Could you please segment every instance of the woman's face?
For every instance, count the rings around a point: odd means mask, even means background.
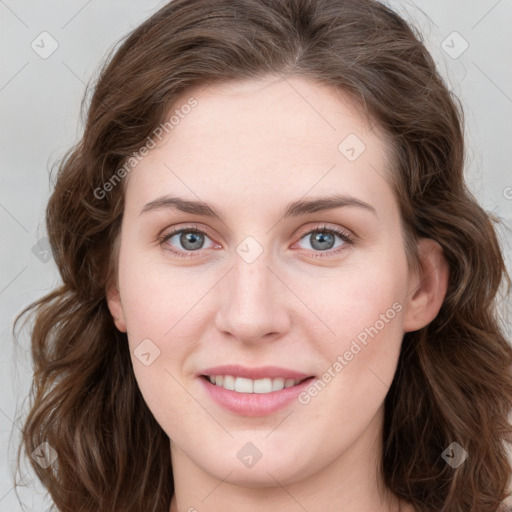
[[[398,206],[393,194],[386,165],[386,142],[376,127],[370,128],[342,94],[299,78],[263,80],[196,89],[183,96],[173,107],[179,111],[165,137],[130,173],[126,190],[126,203],[121,232],[118,274],[119,295],[109,293],[109,305],[119,328],[127,331],[135,375],[145,400],[159,424],[171,439],[173,461],[228,481],[263,487],[274,479],[284,486],[339,462],[378,454],[379,431],[383,416],[383,402],[394,375],[404,332],[408,329],[408,307],[414,283],[407,264]]]

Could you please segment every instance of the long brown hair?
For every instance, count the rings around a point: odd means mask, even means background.
[[[449,289],[438,317],[425,328],[405,335],[397,371],[385,402],[381,472],[388,489],[423,512],[496,512],[507,494],[511,470],[506,443],[512,442],[512,427],[507,418],[512,408],[512,351],[499,324],[496,303],[502,285],[509,282],[491,218],[474,200],[463,181],[464,150],[462,109],[440,77],[420,37],[392,10],[373,0],[174,0],[129,34],[102,69],[89,106],[83,137],[60,163],[55,188],[47,208],[47,231],[63,285],[27,308],[36,317],[32,333],[33,381],[30,410],[24,423],[22,448],[29,454],[44,441],[55,449],[59,458],[47,469],[28,459],[61,512],[167,512],[174,489],[168,437],[154,419],[140,394],[133,374],[126,335],[116,330],[104,294],[116,271],[116,243],[123,211],[124,187],[114,182],[130,171],[119,172],[163,122],[177,96],[197,85],[270,76],[297,76],[337,88],[359,102],[361,109],[389,135],[394,185],[408,239],[408,253],[414,261],[414,239],[428,236],[441,244],[450,269]],[[467,461],[454,469],[441,454],[455,441],[468,453]]]

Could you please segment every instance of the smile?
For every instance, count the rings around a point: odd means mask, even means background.
[[[253,368],[237,365],[224,365],[204,369],[196,375],[201,383],[207,397],[223,409],[240,416],[267,416],[290,406],[295,402],[300,392],[307,388],[315,377],[295,370],[279,367],[265,367]]]

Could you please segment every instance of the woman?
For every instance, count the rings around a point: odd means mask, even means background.
[[[439,511],[496,512],[506,499],[511,470],[505,444],[511,441],[512,351],[496,319],[495,295],[508,277],[491,220],[464,186],[462,115],[421,41],[397,14],[373,0],[173,0],[130,34],[101,73],[93,95],[83,138],[62,163],[47,213],[48,234],[64,284],[32,306],[36,318],[32,340],[35,367],[33,401],[24,429],[24,448],[30,455],[43,443],[55,459],[44,468],[32,457],[34,467],[59,511],[340,511]]]

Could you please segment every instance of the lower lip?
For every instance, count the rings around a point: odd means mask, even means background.
[[[214,401],[226,409],[239,415],[248,416],[264,416],[269,415],[284,408],[296,399],[300,392],[309,386],[314,377],[309,378],[294,386],[277,391],[266,393],[242,393],[225,389],[223,387],[214,385],[206,378],[200,377],[204,387]]]

